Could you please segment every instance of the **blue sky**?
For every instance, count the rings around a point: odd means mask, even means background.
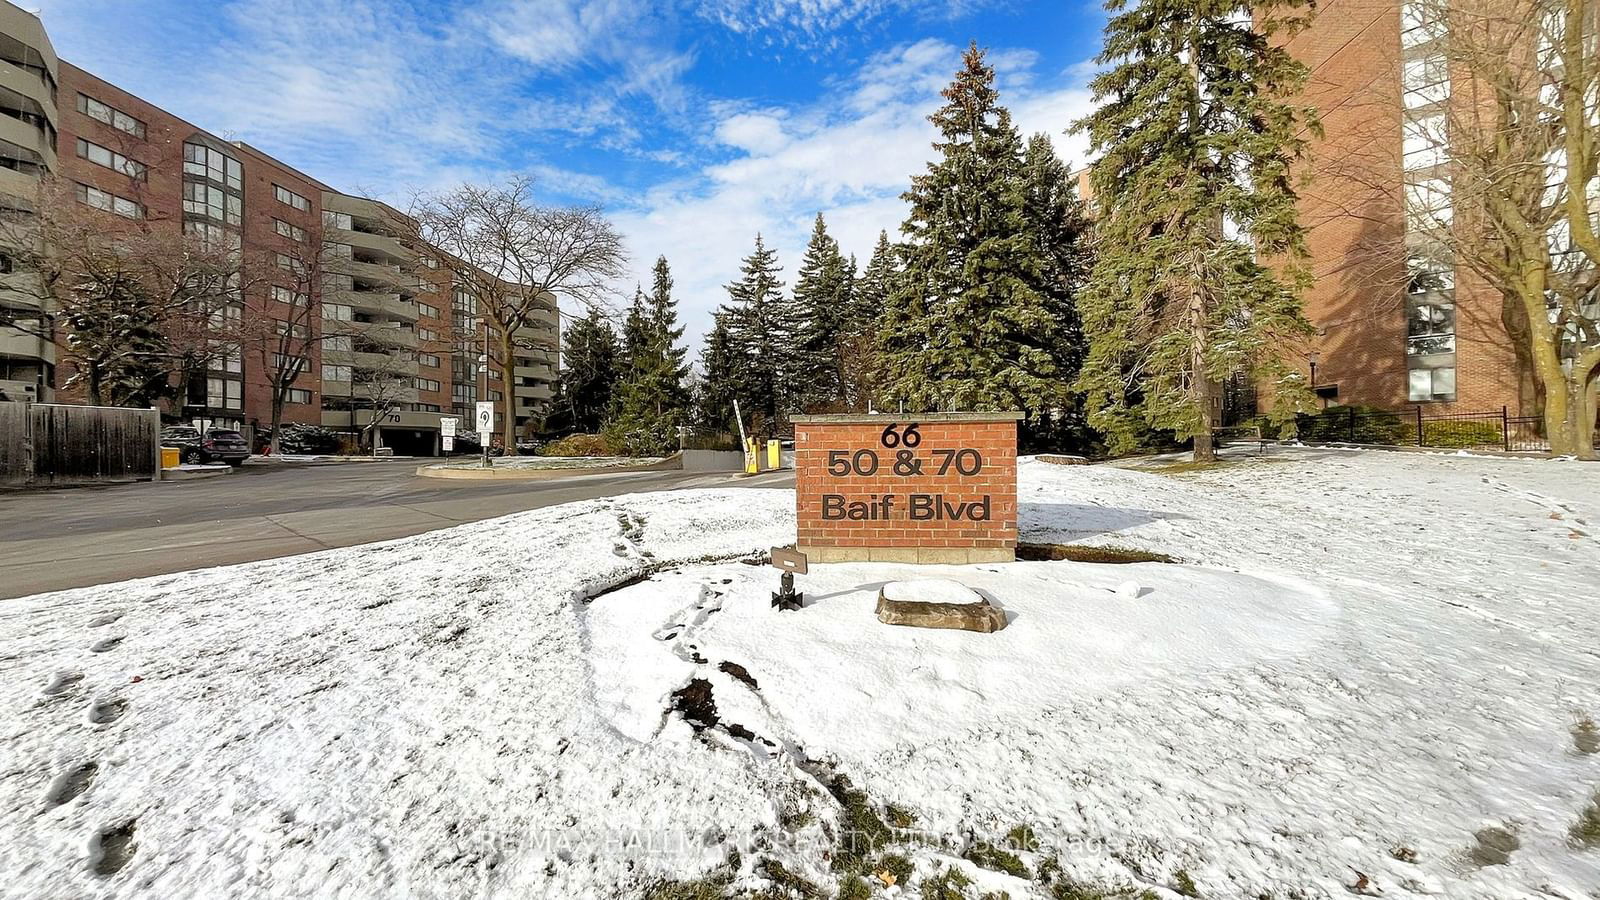
[[[695,343],[759,230],[776,249],[791,280],[813,216],[820,209],[845,248],[865,261],[880,228],[894,234],[905,212],[898,196],[931,154],[927,120],[969,39],[991,50],[1002,93],[1022,129],[1049,133],[1063,158],[1075,165],[1083,158],[1083,139],[1063,134],[1071,120],[1088,109],[1087,62],[1097,51],[1104,14],[1090,3],[959,0],[466,0],[431,3],[395,0],[34,0],[60,56],[218,134],[245,140],[341,189],[382,197],[404,208],[415,193],[524,172],[535,174],[544,200],[601,204],[626,236],[640,280],[659,253],[671,261],[690,341]]]

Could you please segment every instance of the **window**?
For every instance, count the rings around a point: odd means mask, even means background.
[[[77,199],[83,203],[128,218],[143,218],[144,209],[141,203],[80,183],[76,185]]]
[[[212,408],[225,409],[240,409],[242,405],[242,382],[220,378],[207,378],[207,406]]]
[[[420,365],[427,367],[434,368],[440,367],[441,363],[440,357],[434,354],[423,353],[418,356]]]
[[[1451,401],[1455,400],[1456,384],[1456,369],[1452,366],[1448,367],[1414,369],[1409,372],[1409,399],[1413,402],[1442,401]]]
[[[323,246],[325,251],[333,258],[341,258],[348,259],[352,257],[353,247],[348,244],[333,242],[325,242]]]
[[[188,174],[200,176],[236,191],[242,190],[242,167],[239,161],[218,150],[202,144],[185,142],[184,147],[184,171]]]
[[[1408,356],[1420,356],[1455,352],[1455,309],[1453,303],[1433,298],[1409,303],[1407,350]]]
[[[304,371],[306,364],[304,357],[277,353],[272,353],[272,367],[276,372]]]
[[[197,238],[206,246],[224,246],[237,251],[241,246],[241,239],[238,232],[216,224],[198,221],[186,221],[184,224],[185,232]]]
[[[1403,130],[1403,168],[1408,171],[1434,167],[1444,162],[1444,153],[1447,146],[1447,135],[1445,117],[1441,114],[1408,119]]]
[[[1401,5],[1401,32],[1402,46],[1409,47],[1419,46],[1444,34],[1443,5],[1430,0],[1408,0]]]
[[[1426,253],[1416,252],[1408,257],[1407,264],[1409,275],[1408,293],[1414,294],[1451,291],[1454,287],[1454,268],[1451,262]]]
[[[420,403],[414,405],[414,409],[419,412],[438,413],[442,412],[440,405],[429,403]]]
[[[428,304],[419,302],[417,305],[418,307],[419,315],[434,318],[440,318],[440,311],[438,308]]]
[[[285,399],[287,403],[294,404],[310,404],[312,401],[312,393],[308,390],[291,388],[286,393]]]
[[[305,294],[296,292],[278,285],[273,285],[270,291],[271,300],[293,306],[303,305],[309,302],[309,297]]]
[[[496,402],[502,400],[503,396],[502,391],[493,390],[489,390],[489,400]]]
[[[428,328],[418,328],[418,337],[423,341],[435,341],[439,340],[439,334],[435,330]]]
[[[305,339],[309,337],[309,329],[305,324],[299,323],[291,323],[280,320],[275,320],[275,333],[281,336],[288,335],[300,339]]]
[[[274,226],[276,233],[282,236],[291,238],[296,241],[304,241],[306,237],[305,229],[279,219],[274,219]]]
[[[347,365],[325,365],[322,366],[322,379],[325,381],[346,382],[351,381],[352,373],[352,368]]]
[[[353,317],[353,311],[350,305],[342,304],[324,303],[322,307],[324,319],[328,319],[342,321],[351,321]]]
[[[310,205],[307,198],[274,183],[274,193],[277,200],[298,210],[307,211]]]
[[[143,180],[146,176],[146,166],[110,149],[80,138],[77,141],[77,155],[93,163],[115,170],[132,178]]]
[[[323,345],[325,350],[336,351],[344,351],[349,352],[352,348],[352,340],[350,335],[325,335]]]
[[[242,222],[242,198],[217,187],[202,182],[186,181],[183,185],[183,206],[185,213],[210,218],[236,226]]]
[[[112,126],[142,139],[146,137],[145,124],[138,119],[99,101],[80,93],[77,96],[78,111],[90,117]]]
[[[1407,227],[1411,231],[1425,231],[1448,226],[1452,218],[1450,186],[1444,179],[1432,178],[1404,184],[1404,197]]]
[[[238,346],[228,346],[225,342],[214,342],[210,343],[214,354],[209,366],[210,370],[238,374],[242,372],[242,352]]]
[[[340,213],[324,210],[323,213],[323,223],[325,227],[349,231],[353,230],[351,215],[344,213]]]
[[[420,390],[438,392],[441,388],[441,383],[437,380],[425,378],[415,378],[413,381],[416,388]]]
[[[439,265],[438,260],[432,256],[425,255],[420,257],[420,259],[423,265],[431,269],[437,269]]]
[[[1405,107],[1415,108],[1446,100],[1450,91],[1448,63],[1445,57],[1436,55],[1407,59],[1403,64],[1402,83]]]

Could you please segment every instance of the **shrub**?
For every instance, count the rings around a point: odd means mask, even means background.
[[[1406,422],[1399,414],[1373,407],[1336,405],[1327,408],[1312,416],[1302,416],[1297,421],[1298,437],[1302,440],[1364,443],[1392,445],[1415,443],[1416,437],[1414,424]]]
[[[617,450],[604,435],[592,434],[575,434],[546,444],[540,450],[540,455],[550,457],[602,457],[618,455]]]
[[[1445,448],[1501,447],[1504,441],[1500,421],[1474,420],[1425,420],[1423,426],[1423,438],[1425,446]]]

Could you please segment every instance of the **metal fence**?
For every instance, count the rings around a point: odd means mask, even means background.
[[[1408,411],[1391,411],[1352,407],[1334,407],[1315,415],[1297,416],[1298,439],[1313,442],[1339,442],[1452,449],[1480,449],[1510,451],[1549,451],[1549,444],[1543,433],[1543,419],[1535,416],[1512,416],[1507,406],[1491,412],[1425,413],[1421,406]]]
[[[159,438],[160,420],[157,410],[23,403],[0,403],[0,486],[46,486],[154,479],[159,476],[160,460]]]

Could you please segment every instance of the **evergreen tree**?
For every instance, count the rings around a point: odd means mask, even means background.
[[[588,315],[574,321],[567,331],[564,341],[560,409],[568,420],[567,425],[585,433],[598,433],[612,404],[614,388],[618,377],[618,343],[613,327],[592,308]]]
[[[647,309],[642,288],[636,285],[636,293],[623,324],[621,347],[621,360],[623,370],[632,368],[637,360],[641,358],[649,342],[650,315]]]
[[[796,340],[796,367],[791,379],[799,392],[798,402],[803,408],[812,405],[831,407],[843,401],[843,367],[841,341],[846,331],[852,288],[852,277],[838,244],[827,232],[824,217],[819,212],[797,276],[794,291],[794,305],[799,319]]]
[[[762,432],[771,436],[786,417],[797,392],[791,378],[797,368],[794,341],[799,326],[794,311],[783,295],[775,251],[765,247],[762,237],[758,233],[753,252],[742,261],[740,279],[727,285],[730,302],[719,311],[724,318],[737,366],[733,382],[747,418],[759,418]]]
[[[849,317],[855,332],[863,334],[875,332],[898,274],[896,251],[886,232],[880,231],[879,238],[867,265],[855,283],[852,294],[852,311]]]
[[[744,372],[744,364],[737,350],[724,313],[719,311],[714,317],[714,327],[705,337],[700,356],[700,368],[702,375],[696,400],[696,419],[700,425],[719,431],[736,432],[733,401],[738,394],[738,387]]]
[[[1100,64],[1112,66],[1091,83],[1099,108],[1075,126],[1086,131],[1097,156],[1091,175],[1099,209],[1096,262],[1081,304],[1090,349],[1080,381],[1094,423],[1118,450],[1133,447],[1151,427],[1193,438],[1196,460],[1215,458],[1212,435],[1220,417],[1220,380],[1237,372],[1256,379],[1277,399],[1274,415],[1286,419],[1304,395],[1304,384],[1280,359],[1286,343],[1310,332],[1297,298],[1307,279],[1298,263],[1305,251],[1290,171],[1316,127],[1315,112],[1287,102],[1305,82],[1306,69],[1281,47],[1280,32],[1300,26],[1307,0],[1138,0],[1113,0]],[[1256,254],[1286,260],[1280,277],[1256,261]],[[1237,226],[1248,240],[1227,238],[1224,222]]]
[[[1088,350],[1077,305],[1078,295],[1087,279],[1092,261],[1088,238],[1088,224],[1072,177],[1045,134],[1036,134],[1028,141],[1024,156],[1024,214],[1043,265],[1043,295],[1058,325],[1055,343],[1051,348],[1057,370],[1068,380],[1076,379]],[[1093,446],[1095,440],[1087,425],[1079,396],[1055,409],[1041,411],[1024,424],[1026,443],[1044,449],[1085,452]]]
[[[672,280],[666,257],[659,257],[654,267],[653,288],[647,304],[640,292],[629,315],[628,328],[634,346],[629,355],[629,364],[623,375],[607,430],[613,441],[631,454],[641,455],[670,453],[677,446],[676,432],[686,419],[688,402],[684,384],[688,372],[682,361],[687,351],[676,345],[684,330],[677,325],[676,303],[671,295]]]
[[[908,240],[903,250],[904,268],[895,280],[880,323],[885,402],[910,409],[1039,410],[1056,408],[1067,396],[1066,375],[1057,366],[1054,352],[1060,326],[1046,295],[1046,266],[1028,223],[1021,140],[993,85],[993,71],[975,44],[964,53],[963,68],[943,94],[948,102],[930,117],[942,138],[933,145],[939,156],[904,196],[912,209],[901,230]]]

